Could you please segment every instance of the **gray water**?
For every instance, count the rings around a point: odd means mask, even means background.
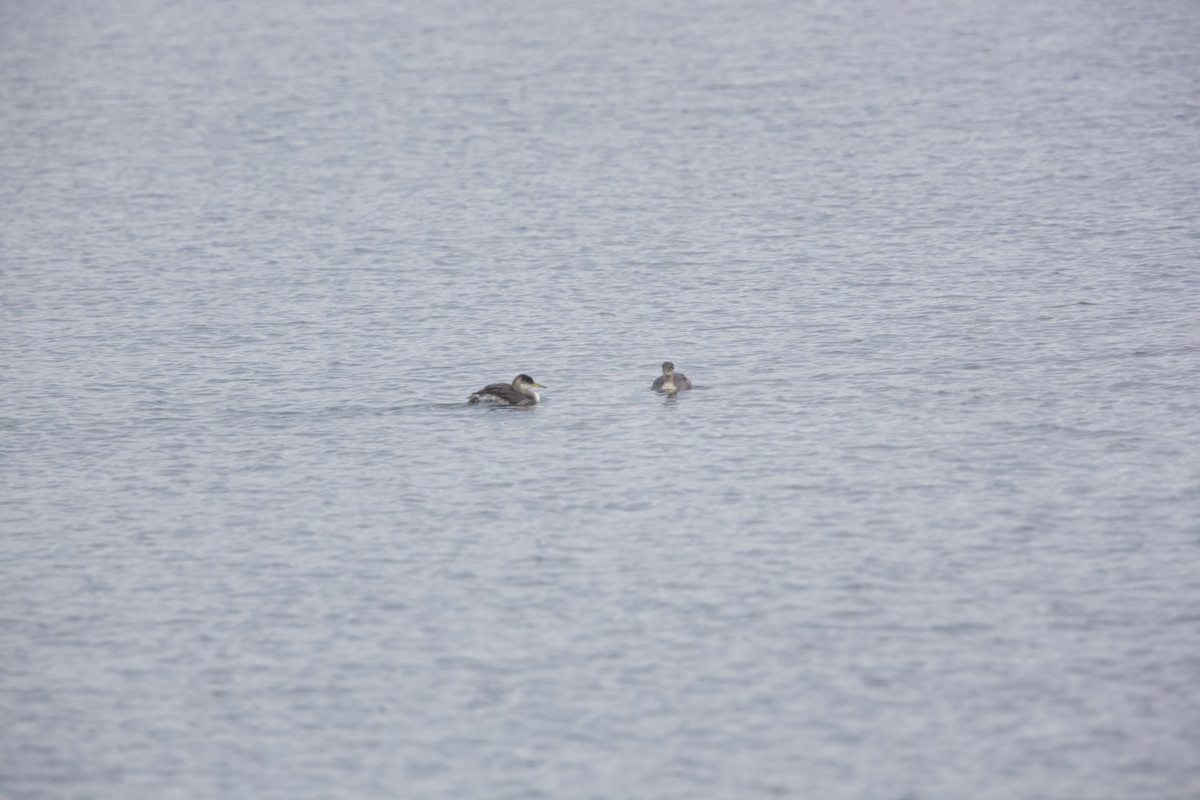
[[[0,339],[0,797],[31,798],[699,798],[1193,800],[1200,792],[1200,7],[1190,0],[551,2],[304,2],[0,1],[0,190],[3,335]],[[466,406],[470,391],[524,371],[548,387],[533,410]],[[667,399],[647,389],[667,358],[695,381],[695,390]]]

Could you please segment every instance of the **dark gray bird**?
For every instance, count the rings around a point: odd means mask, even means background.
[[[662,364],[662,376],[656,378],[652,385],[652,390],[674,394],[679,391],[693,388],[692,382],[682,373],[675,371],[675,365],[668,361]]]
[[[509,384],[498,383],[489,385],[471,394],[468,400],[468,404],[476,404],[482,401],[491,401],[498,405],[511,406],[535,405],[540,401],[540,395],[533,389],[545,387],[537,383],[527,374],[521,373]]]

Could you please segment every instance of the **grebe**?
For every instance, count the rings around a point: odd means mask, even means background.
[[[662,364],[662,376],[656,378],[652,385],[652,390],[674,394],[679,391],[693,388],[692,382],[682,373],[675,371],[675,365],[668,361]]]
[[[468,400],[468,404],[476,404],[482,401],[492,401],[499,405],[514,406],[532,405],[539,403],[540,395],[533,388],[547,388],[535,382],[529,375],[521,373],[509,384],[498,383],[489,385],[471,394]]]

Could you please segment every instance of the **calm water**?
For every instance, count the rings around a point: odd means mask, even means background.
[[[684,2],[228,2],[0,0],[0,366],[0,797],[33,798],[613,798],[1194,800],[1200,793],[1200,10],[1192,0]],[[470,391],[525,371],[549,387],[535,410],[466,407]],[[663,359],[673,359],[698,388],[671,401],[647,391]]]

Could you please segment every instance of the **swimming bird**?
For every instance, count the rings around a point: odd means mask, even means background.
[[[652,390],[674,394],[679,391],[693,388],[692,382],[682,373],[675,371],[675,366],[672,362],[668,361],[662,364],[662,376],[656,378],[652,385]]]
[[[533,405],[539,403],[540,397],[534,388],[547,388],[535,382],[529,375],[523,373],[516,376],[510,384],[497,383],[489,385],[471,394],[468,400],[468,404],[476,404],[482,401],[492,401],[499,405],[510,406],[518,406]]]

